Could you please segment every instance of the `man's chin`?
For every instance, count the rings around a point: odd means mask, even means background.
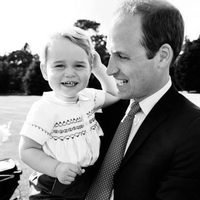
[[[131,95],[123,91],[123,92],[118,91],[118,97],[121,99],[128,100],[126,99],[131,99]]]

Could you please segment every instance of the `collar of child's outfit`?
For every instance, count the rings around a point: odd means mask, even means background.
[[[44,92],[43,94],[43,98],[46,100],[56,103],[61,104],[66,104],[64,105],[69,104],[77,104],[78,102],[87,101],[89,100],[89,97],[85,95],[85,94],[81,92],[78,94],[78,98],[77,101],[71,102],[65,101],[56,97],[53,91],[47,91],[49,92]]]

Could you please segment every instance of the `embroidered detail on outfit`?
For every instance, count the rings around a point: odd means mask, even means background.
[[[41,127],[35,124],[32,124],[30,125],[44,132],[48,135],[50,135],[50,133]]]
[[[54,126],[55,127],[60,127],[73,124],[75,123],[82,122],[83,121],[82,117],[79,117],[71,119],[61,122],[56,122]]]
[[[61,130],[62,129],[56,130],[55,129],[51,132],[55,134],[60,134],[69,132],[74,131],[80,129],[81,129],[85,126],[82,124],[80,125],[71,127],[66,129],[63,129]]]
[[[86,130],[83,130],[83,131],[68,135],[62,136],[52,136],[52,134],[50,138],[56,140],[63,140],[68,139],[66,140],[73,139],[76,137],[82,136],[86,134]]]
[[[90,119],[89,122],[91,124],[96,121],[94,117]]]
[[[91,117],[95,112],[93,108],[91,111],[90,109],[90,111],[86,113],[88,117]]]
[[[44,132],[51,137],[50,138],[50,139],[59,140],[63,140],[67,139],[65,140],[74,139],[76,137],[82,136],[86,134],[86,130],[83,130],[79,132],[73,134],[61,136],[62,135],[58,136],[52,135],[53,132],[56,132],[56,130],[52,130],[54,131],[51,133],[50,133],[39,126],[35,124],[32,124],[30,125]],[[68,129],[62,130],[57,130],[61,133],[62,133],[66,130],[68,131],[77,130],[72,128],[77,128],[75,127],[73,127]],[[80,128],[79,129],[84,127],[82,126],[84,125],[79,125],[81,126],[76,126]]]
[[[90,127],[90,130],[96,130],[94,129],[99,128],[99,125],[96,121],[95,124]]]

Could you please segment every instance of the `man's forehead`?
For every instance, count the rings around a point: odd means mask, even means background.
[[[112,37],[108,37],[107,44],[107,46],[106,46],[109,52],[114,53],[126,53],[127,49],[127,48],[126,44],[122,41],[118,40],[113,40]]]
[[[111,24],[110,29],[108,33],[108,42],[116,41],[119,40],[119,42],[122,41],[126,43],[127,41],[129,44],[130,40],[137,40],[141,39],[142,35],[142,31],[141,16],[139,15],[133,15],[135,16],[127,15],[121,15],[121,17],[119,21],[116,20]]]

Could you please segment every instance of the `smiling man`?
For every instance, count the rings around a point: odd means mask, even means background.
[[[108,74],[116,79],[118,90],[118,96],[123,99],[130,99],[131,103],[127,111],[132,110],[131,104],[135,102],[139,102],[140,111],[136,113],[131,122],[132,127],[128,134],[127,140],[122,144],[119,139],[125,134],[124,128],[121,132],[116,132],[98,174],[89,191],[86,200],[103,200],[107,199],[124,200],[200,200],[200,194],[200,151],[200,109],[188,100],[177,91],[172,82],[169,73],[169,69],[181,51],[184,35],[184,23],[180,12],[172,5],[166,1],[156,0],[129,0],[123,2],[115,14],[108,40],[108,44],[111,56],[107,70]],[[117,160],[115,156],[117,151],[122,151],[122,160]],[[117,137],[118,146],[113,147]]]

